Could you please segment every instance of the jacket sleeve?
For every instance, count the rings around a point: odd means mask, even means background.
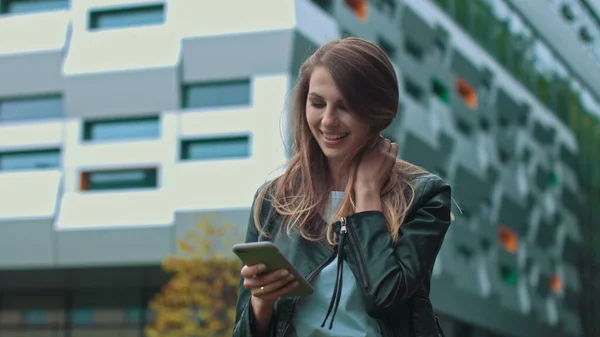
[[[233,332],[233,337],[249,337],[253,336],[252,326],[253,314],[251,304],[250,306],[251,295],[248,289],[244,288],[243,283],[243,277],[240,276],[238,296],[236,306],[236,313],[235,324]],[[258,240],[258,231],[255,226],[253,218],[254,206],[255,208],[256,195],[255,195],[251,209],[244,243],[255,242]]]
[[[251,300],[251,292],[243,286],[244,279],[240,275],[239,288],[239,292],[236,305],[236,312],[235,323],[232,336],[235,337],[251,337],[256,335],[254,332],[254,315],[252,311]],[[259,233],[256,228],[253,216],[254,208],[257,207],[256,203],[257,191],[254,197],[249,217],[245,239],[245,243],[258,241]],[[264,220],[262,216],[266,209],[261,209],[261,216]],[[275,321],[275,317],[273,317],[272,322]],[[259,190],[264,187],[264,184]]]
[[[387,229],[383,213],[378,211],[368,211],[353,214],[345,218],[350,242],[344,247],[349,265],[359,276],[367,311],[372,317],[383,318],[408,300],[430,274],[443,241],[451,222],[451,187],[437,176],[428,176],[433,178],[420,179],[416,187],[415,205],[400,228],[400,237],[397,243],[393,243]]]

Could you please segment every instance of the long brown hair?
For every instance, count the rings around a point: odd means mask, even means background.
[[[369,126],[371,140],[363,145],[350,160],[351,173],[345,191],[344,199],[336,213],[336,217],[351,214],[355,209],[353,190],[355,169],[361,158],[361,154],[369,148],[369,144],[392,122],[398,110],[399,102],[399,94],[398,83],[394,68],[386,54],[379,46],[364,39],[351,37],[329,42],[322,46],[302,64],[293,93],[290,109],[294,154],[288,162],[286,171],[279,177],[267,183],[257,195],[253,216],[257,228],[261,234],[268,235],[263,230],[260,218],[262,201],[268,196],[275,211],[282,216],[288,234],[296,229],[303,238],[314,241],[321,240],[326,236],[330,244],[336,244],[330,221],[326,227],[319,219],[327,204],[331,190],[330,175],[327,161],[311,132],[306,117],[306,108],[310,77],[315,67],[324,67],[329,71],[340,92],[347,107],[362,118]],[[414,198],[415,190],[412,181],[419,175],[427,173],[424,169],[398,159],[382,192],[382,206],[388,229],[394,242],[398,240],[400,227]]]

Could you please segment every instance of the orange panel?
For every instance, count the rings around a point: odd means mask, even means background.
[[[500,242],[504,249],[513,254],[518,250],[518,238],[516,233],[505,226],[501,225],[500,224],[498,232],[498,237]]]
[[[367,17],[367,0],[346,0],[346,4],[353,10],[357,17],[363,21],[366,21]]]
[[[557,275],[555,274],[551,276],[550,283],[550,288],[552,292],[557,293],[562,291],[563,284],[562,279]]]
[[[472,109],[476,109],[478,105],[478,100],[476,91],[472,87],[469,83],[457,77],[456,84],[457,90],[458,92],[465,102],[466,105]]]
[[[88,178],[87,180],[89,174],[84,172],[80,174],[80,190],[82,191],[86,191],[88,188],[87,184]]]

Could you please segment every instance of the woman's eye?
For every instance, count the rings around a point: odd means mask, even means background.
[[[316,108],[321,108],[325,106],[325,104],[321,102],[316,102],[312,101],[310,102],[311,106],[312,106]]]

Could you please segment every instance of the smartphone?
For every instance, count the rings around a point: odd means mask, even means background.
[[[293,266],[283,255],[274,244],[268,241],[260,241],[262,242],[243,243],[234,245],[232,249],[234,253],[238,256],[245,265],[264,264],[267,268],[264,273],[268,273],[280,269],[286,269],[296,278],[293,280],[299,283],[296,287],[283,297],[301,297],[311,295],[314,291],[311,285]]]

